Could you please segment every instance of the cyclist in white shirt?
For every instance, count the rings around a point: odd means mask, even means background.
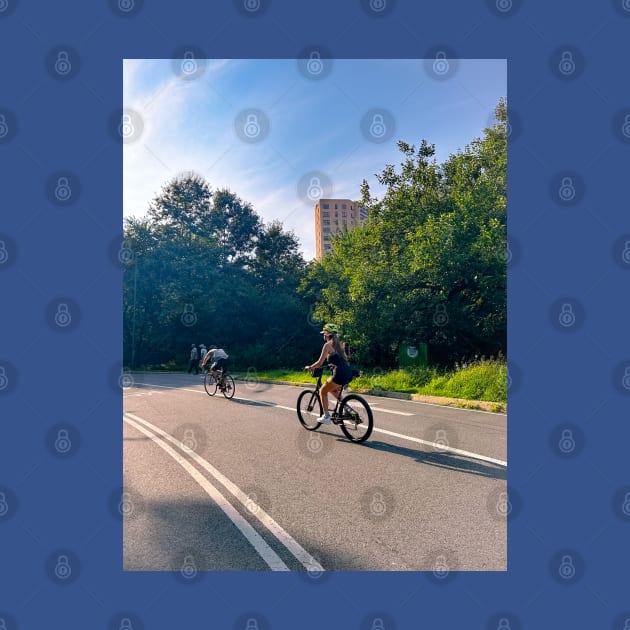
[[[204,366],[212,360],[209,370],[210,372],[214,373],[218,370],[222,370],[225,372],[229,355],[222,349],[211,347],[207,352],[203,359],[202,366]]]

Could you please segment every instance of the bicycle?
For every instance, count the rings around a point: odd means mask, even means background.
[[[206,372],[204,379],[204,386],[206,393],[210,396],[214,396],[219,389],[227,399],[231,399],[234,395],[235,391],[235,381],[231,375],[222,369],[219,369],[214,372],[210,371]]]
[[[359,443],[369,439],[373,429],[373,416],[371,408],[365,399],[356,394],[348,394],[342,398],[344,394],[345,385],[339,391],[336,398],[336,404],[331,416],[332,423],[338,425],[349,440]],[[301,392],[297,400],[297,412],[298,418],[303,427],[310,431],[317,430],[322,424],[316,419],[323,415],[323,407],[319,391],[322,383],[323,368],[317,368],[310,371],[311,376],[317,377],[315,390],[308,389]]]

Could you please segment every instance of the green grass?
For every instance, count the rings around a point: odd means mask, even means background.
[[[421,394],[478,401],[487,401],[501,403],[507,402],[507,369],[504,361],[485,360],[448,372],[440,372],[434,368],[421,368],[409,370],[397,370],[386,372],[378,369],[366,371],[364,375],[356,378],[352,381],[351,390],[379,390],[416,394]],[[306,371],[298,372],[289,370],[269,370],[248,374],[266,380],[278,380],[303,383],[316,382]],[[234,373],[247,378],[244,372]]]
[[[507,402],[507,368],[504,362],[496,361],[484,361],[470,365],[465,368],[436,377],[429,382],[419,393],[431,395],[484,401],[501,402]]]

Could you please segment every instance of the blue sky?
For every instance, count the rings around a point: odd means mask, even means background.
[[[298,236],[303,254],[308,261],[315,255],[314,201],[306,196],[304,185],[318,175],[326,196],[359,199],[361,180],[367,179],[375,196],[382,192],[374,177],[388,164],[399,164],[401,154],[395,144],[401,139],[417,145],[423,138],[436,145],[436,157],[440,162],[481,134],[492,119],[492,113],[500,97],[507,95],[506,60],[458,60],[450,64],[454,74],[437,78],[431,72],[431,62],[420,60],[326,60],[326,71],[315,80],[300,69],[296,60],[206,60],[197,62],[197,74],[181,74],[181,63],[168,60],[124,60],[124,108],[132,111],[136,130],[141,124],[143,132],[124,145],[124,216],[145,214],[149,203],[176,174],[193,171],[205,177],[212,188],[229,188],[252,206],[265,222],[278,219]],[[384,122],[387,134],[376,126],[377,136],[370,136],[366,122]],[[257,124],[249,136],[242,133],[247,121]],[[374,119],[374,112],[385,111],[384,119]]]

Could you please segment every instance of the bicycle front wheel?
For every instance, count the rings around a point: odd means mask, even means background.
[[[368,439],[372,433],[373,427],[373,415],[370,407],[366,400],[356,394],[350,394],[343,399],[340,406],[342,411],[340,426],[347,438],[354,442],[360,443]]]
[[[217,386],[217,381],[214,376],[214,375],[209,372],[204,375],[204,387],[206,391],[209,396],[213,396],[216,394]]]
[[[232,376],[228,374],[223,377],[223,381],[221,385],[221,390],[223,394],[227,399],[231,399],[235,393],[235,384],[234,380]]]
[[[316,390],[303,390],[300,394],[297,400],[297,412],[298,418],[303,427],[310,431],[316,430],[321,424],[317,419],[323,415],[323,409],[321,401]]]

